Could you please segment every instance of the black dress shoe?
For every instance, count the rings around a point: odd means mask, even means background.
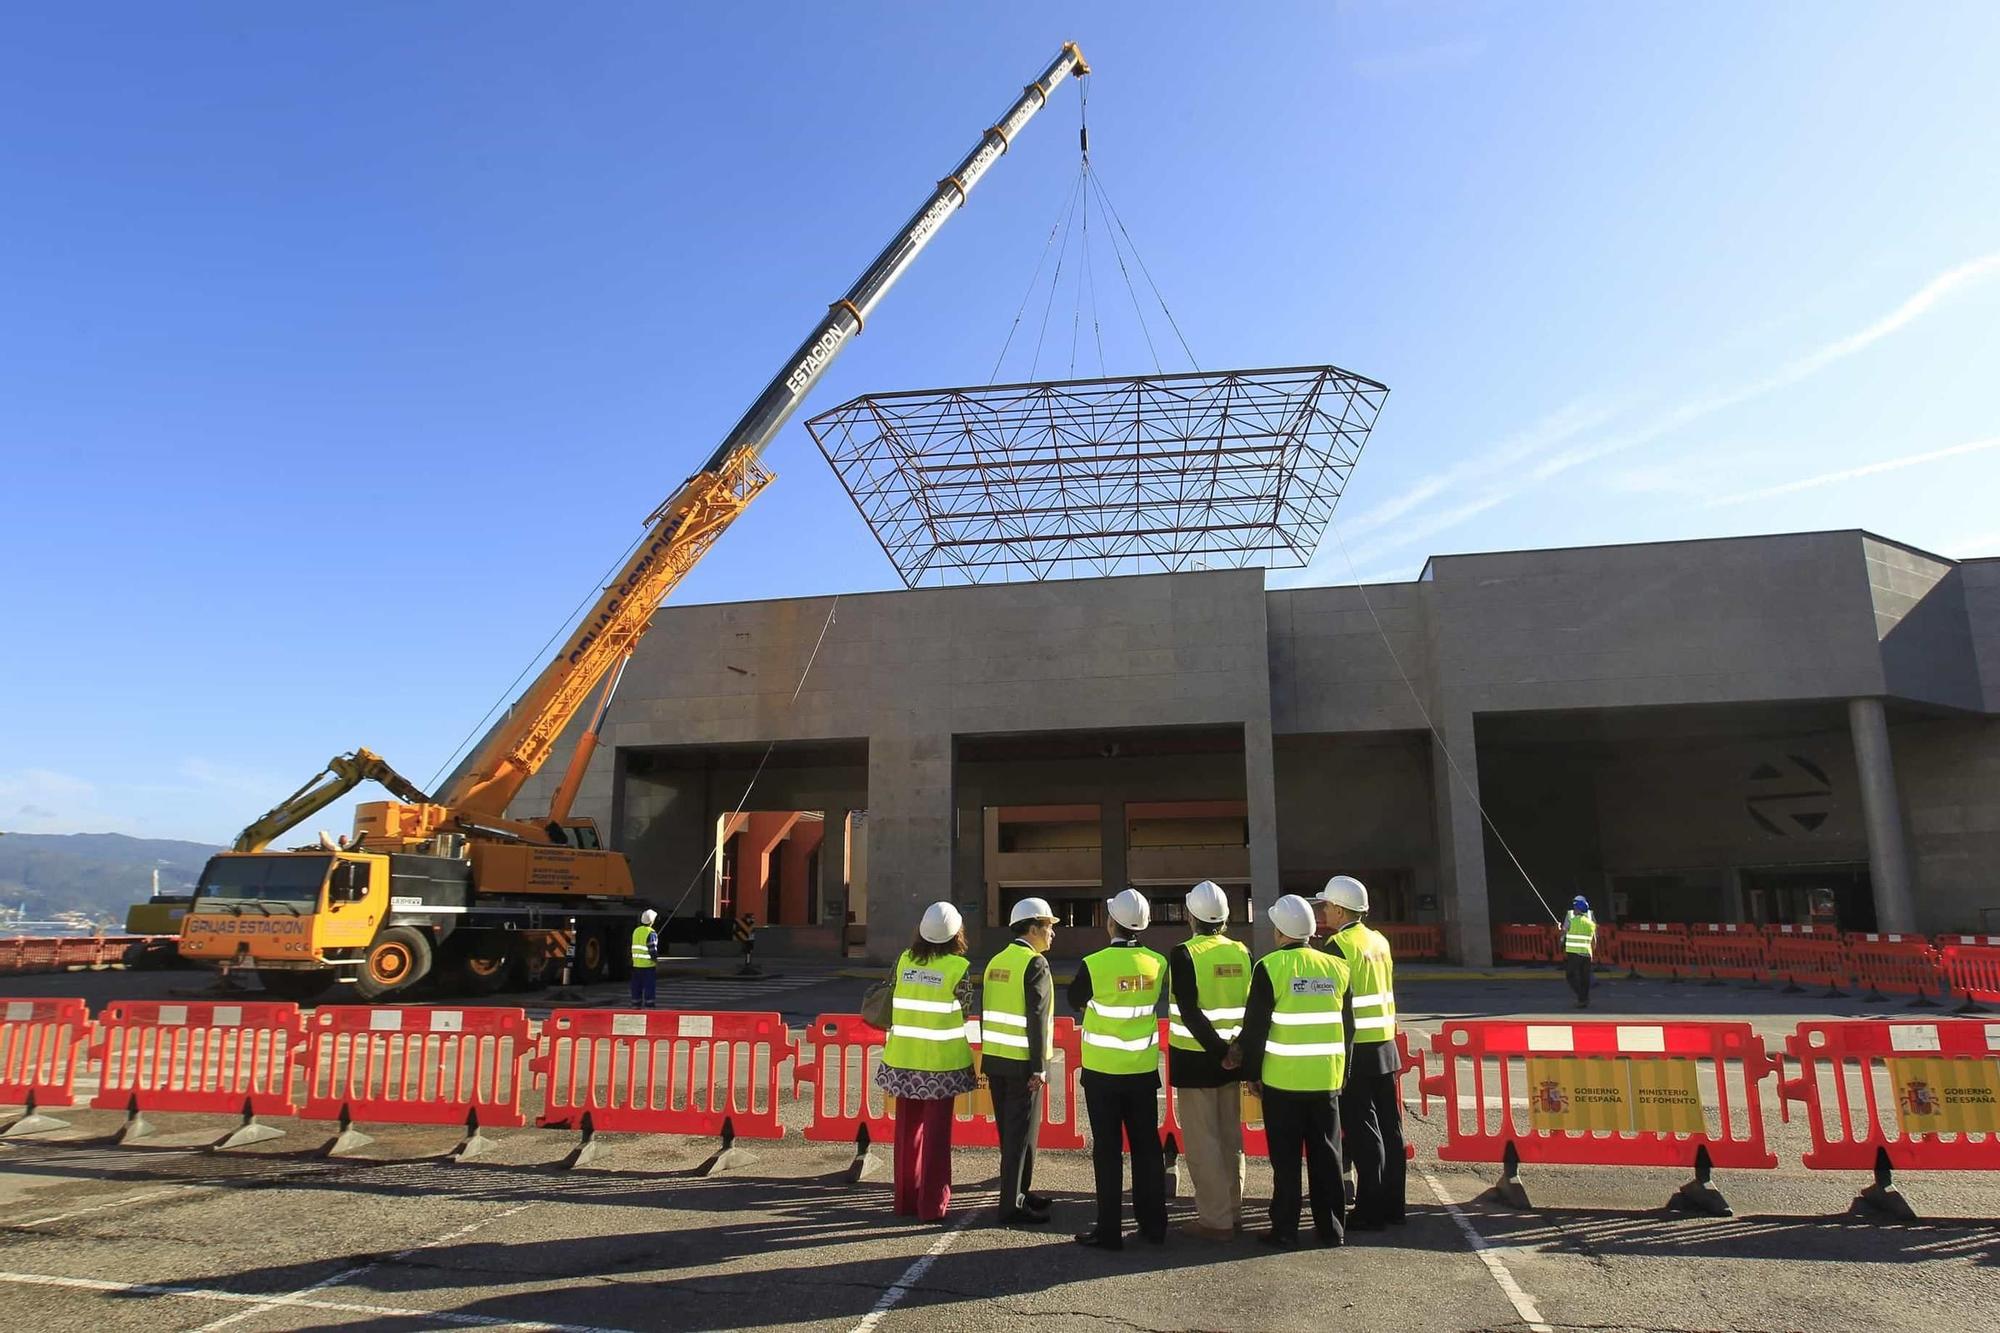
[[[1285,1249],[1299,1249],[1299,1241],[1296,1235],[1281,1235],[1273,1231],[1266,1231],[1258,1237],[1259,1243],[1276,1248]]]
[[[1047,1224],[1050,1220],[1049,1213],[1040,1211],[1025,1210],[998,1217],[999,1224],[1005,1226],[1031,1226]]]
[[[1112,1251],[1123,1250],[1123,1236],[1104,1236],[1092,1231],[1077,1234],[1074,1241],[1081,1246]]]
[[[1029,1208],[1036,1211],[1047,1212],[1052,1206],[1053,1200],[1050,1196],[1028,1192],[1022,1196],[1023,1203]]]

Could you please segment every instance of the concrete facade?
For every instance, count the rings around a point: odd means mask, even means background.
[[[821,859],[822,920],[864,919],[868,954],[893,957],[926,902],[947,897],[984,933],[983,812],[995,806],[1087,801],[1103,806],[1105,875],[1124,857],[1124,803],[1229,799],[1244,803],[1253,896],[1259,905],[1343,870],[1373,875],[1397,918],[1443,921],[1455,957],[1485,961],[1493,922],[1532,919],[1578,892],[1626,901],[1670,920],[1780,916],[1811,881],[1841,886],[1843,918],[1930,930],[2000,928],[2000,560],[1952,562],[1858,531],[1703,541],[1437,557],[1412,584],[1266,590],[1261,570],[1233,570],[663,609],[627,675],[577,804],[632,855],[640,890],[666,907],[702,885],[717,828],[763,763],[747,808],[866,812],[867,900],[853,903]],[[518,803],[524,812],[545,804],[561,755]]]

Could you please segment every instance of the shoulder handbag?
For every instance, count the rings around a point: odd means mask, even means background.
[[[885,979],[870,986],[863,996],[859,1011],[862,1021],[869,1026],[886,1032],[892,1027],[893,1017],[894,980]]]

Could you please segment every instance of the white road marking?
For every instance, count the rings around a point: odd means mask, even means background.
[[[622,1330],[582,1325],[515,1320],[453,1312],[288,1297],[283,1304],[296,1308],[421,1320],[428,1324],[546,1331],[544,1333],[626,1333]],[[269,1297],[207,1288],[134,1283],[0,1271],[0,1283],[72,1289],[126,1295],[163,1296],[268,1307]]]
[[[1434,1196],[1456,1224],[1473,1253],[1480,1259],[1531,1333],[1553,1333],[1552,1327],[1544,1319],[1534,1301],[1520,1286],[1494,1249],[1474,1227],[1463,1211],[1448,1197],[1439,1181],[1429,1170],[1419,1168],[1420,1173]]]
[[[313,1304],[306,1298],[315,1292],[341,1285],[371,1271],[385,1262],[396,1262],[418,1253],[454,1241],[533,1206],[531,1201],[495,1213],[443,1235],[391,1255],[387,1260],[373,1260],[336,1273],[285,1296],[257,1298],[261,1304],[202,1326],[193,1333],[210,1333],[265,1312],[283,1307]],[[509,1321],[496,1320],[492,1323],[504,1325]]]
[[[922,1279],[934,1263],[952,1244],[973,1218],[975,1212],[968,1211],[908,1267],[892,1286],[886,1289],[868,1314],[857,1323],[849,1333],[871,1333],[887,1315]]]
[[[150,1191],[95,1205],[75,1209],[68,1212],[48,1216],[8,1225],[25,1228],[51,1224],[82,1216],[120,1208],[160,1198],[195,1190],[216,1188],[208,1185],[178,1185],[162,1189]]]

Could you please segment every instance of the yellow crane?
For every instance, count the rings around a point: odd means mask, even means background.
[[[698,472],[648,517],[649,531],[565,644],[434,794],[427,794],[365,748],[330,760],[325,770],[244,830],[231,850],[209,860],[181,925],[180,954],[222,969],[253,969],[272,993],[308,1000],[343,982],[367,1000],[415,985],[441,958],[470,990],[498,989],[513,973],[531,981],[572,941],[583,981],[623,965],[619,936],[629,931],[638,913],[629,866],[621,853],[604,847],[594,823],[569,814],[620,675],[662,601],[772,478],[759,456],[846,344],[862,332],[876,305],[1065,78],[1090,73],[1080,51],[1070,42],[1019,95],[802,342]],[[271,842],[364,782],[373,780],[396,798],[357,805],[353,840],[287,851],[270,851]],[[595,707],[545,817],[521,820],[506,811],[595,692]]]

